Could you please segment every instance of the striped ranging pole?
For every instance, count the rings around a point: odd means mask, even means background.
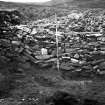
[[[59,44],[58,39],[58,32],[57,27],[58,29],[57,19],[57,15],[55,13],[55,17],[56,29],[56,35],[55,33],[56,37],[56,41],[57,53],[57,67],[59,73],[59,47],[58,42]]]
[[[57,22],[57,15],[55,13],[55,24],[51,24],[54,26],[56,26],[56,33],[55,31],[56,39],[56,43],[57,53],[56,51],[57,55],[57,70],[59,71],[60,66],[59,59],[59,46],[58,35],[59,37],[58,30],[58,26],[59,24]],[[34,26],[38,26],[38,27],[42,26],[46,26],[44,25],[32,25]]]
[[[51,24],[51,25],[56,26],[56,34],[55,32],[56,38],[56,43],[57,53],[56,51],[57,55],[57,68],[58,72],[60,72],[60,68],[59,55],[59,47],[58,42],[59,44],[58,37],[59,36],[60,36],[58,33],[58,25],[64,25],[66,24],[61,24],[57,23],[57,15],[55,13],[55,24]],[[82,34],[100,34],[100,32],[72,32],[74,31],[65,33],[62,34],[68,35],[75,34],[73,35]],[[36,26],[40,27],[41,26],[46,26],[43,24],[44,25],[40,24],[42,25],[33,25],[31,26]]]

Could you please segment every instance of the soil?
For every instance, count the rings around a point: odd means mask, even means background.
[[[89,78],[88,79],[79,77],[77,79],[76,77],[71,79],[69,78],[64,78],[62,72],[61,72],[56,69],[52,67],[48,68],[40,68],[36,65],[32,64],[29,65],[31,66],[27,68],[21,65],[21,67],[20,67],[23,71],[23,73],[16,73],[12,74],[14,78],[15,84],[15,88],[10,91],[10,95],[9,96],[5,98],[1,98],[0,101],[0,105],[34,105],[32,104],[25,104],[29,102],[27,102],[28,97],[31,97],[31,99],[34,99],[32,98],[33,96],[36,100],[35,102],[39,104],[37,105],[43,105],[41,104],[45,102],[45,97],[50,97],[54,95],[57,91],[61,91],[66,92],[69,94],[73,95],[82,99],[90,99],[97,100],[100,102],[105,103],[105,83],[104,79],[98,79],[97,77],[93,79]]]

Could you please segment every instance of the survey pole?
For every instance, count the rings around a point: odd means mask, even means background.
[[[55,36],[56,34],[56,42],[57,54],[57,68],[59,72],[59,47],[58,34],[58,28],[57,19],[57,15],[55,13],[55,21],[56,27],[56,31]]]

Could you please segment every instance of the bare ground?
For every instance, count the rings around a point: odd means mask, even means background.
[[[22,79],[20,75],[14,75],[16,84],[15,88],[16,87],[12,92],[11,90],[11,96],[9,98],[3,99],[0,100],[0,105],[21,105],[21,101],[25,101],[23,100],[28,98],[26,97],[32,97],[32,93],[34,98],[38,99],[38,97],[41,97],[41,101],[39,100],[35,100],[38,101],[39,105],[42,105],[45,96],[47,97],[52,96],[55,92],[59,90],[62,91],[69,92],[67,93],[72,94],[80,98],[86,99],[85,98],[95,99],[99,101],[100,102],[104,102],[105,104],[105,81],[100,79],[93,79],[95,80],[90,79],[86,80],[87,79],[78,79],[80,78],[72,79],[65,79],[62,77],[62,73],[53,68],[49,68],[41,69],[36,66],[32,66],[31,64],[31,67],[26,69],[25,67],[24,72],[24,74],[22,74]]]

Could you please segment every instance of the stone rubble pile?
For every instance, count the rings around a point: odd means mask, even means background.
[[[17,12],[5,11],[1,11],[0,14],[2,15],[1,19],[0,34],[0,55],[4,60],[4,58],[8,61],[17,60],[18,62],[22,62],[23,64],[27,62],[33,62],[34,64],[38,64],[40,68],[41,67],[56,66],[57,56],[57,50],[56,41],[55,30],[51,30],[51,24],[53,23],[46,24],[48,25],[43,26],[42,21],[41,24],[33,21],[33,25],[30,25],[31,23],[27,25],[18,25],[19,23],[19,16]],[[105,73],[105,66],[104,68],[105,62],[105,36],[103,32],[97,31],[99,32],[94,32],[94,30],[90,32],[74,32],[72,29],[72,33],[68,32],[68,33],[60,32],[58,33],[59,35],[58,39],[59,43],[58,45],[59,53],[60,69],[61,71],[75,73],[83,76],[104,75]],[[84,21],[87,19],[93,22],[94,19],[91,17],[84,17]],[[65,31],[66,32],[68,31],[65,29],[68,25],[69,24],[65,22],[64,29]],[[98,24],[101,20],[104,21],[104,17],[98,21],[97,20]],[[101,27],[102,29],[103,24],[104,23],[100,23]],[[58,30],[60,30],[60,26],[59,25]],[[78,21],[74,19],[74,22]],[[97,18],[96,20],[95,18],[95,23],[96,23]],[[73,23],[69,23],[70,24],[72,24]],[[41,28],[38,27],[40,26]]]
[[[69,46],[66,46],[66,52],[63,56],[63,61],[61,61],[61,69],[64,70],[70,71],[74,73],[75,72],[79,74],[80,75],[87,76],[100,75],[104,75],[105,73],[105,67],[104,69],[105,63],[105,49],[104,51],[105,45],[105,40],[104,42],[105,36],[100,34],[101,35],[96,36],[96,34],[93,34],[93,36],[90,32],[90,34],[85,34],[84,36],[82,35],[77,35],[74,39],[75,41],[74,43],[73,40],[70,41]],[[75,40],[76,38],[77,37],[77,39],[79,39],[79,41],[77,40]]]

